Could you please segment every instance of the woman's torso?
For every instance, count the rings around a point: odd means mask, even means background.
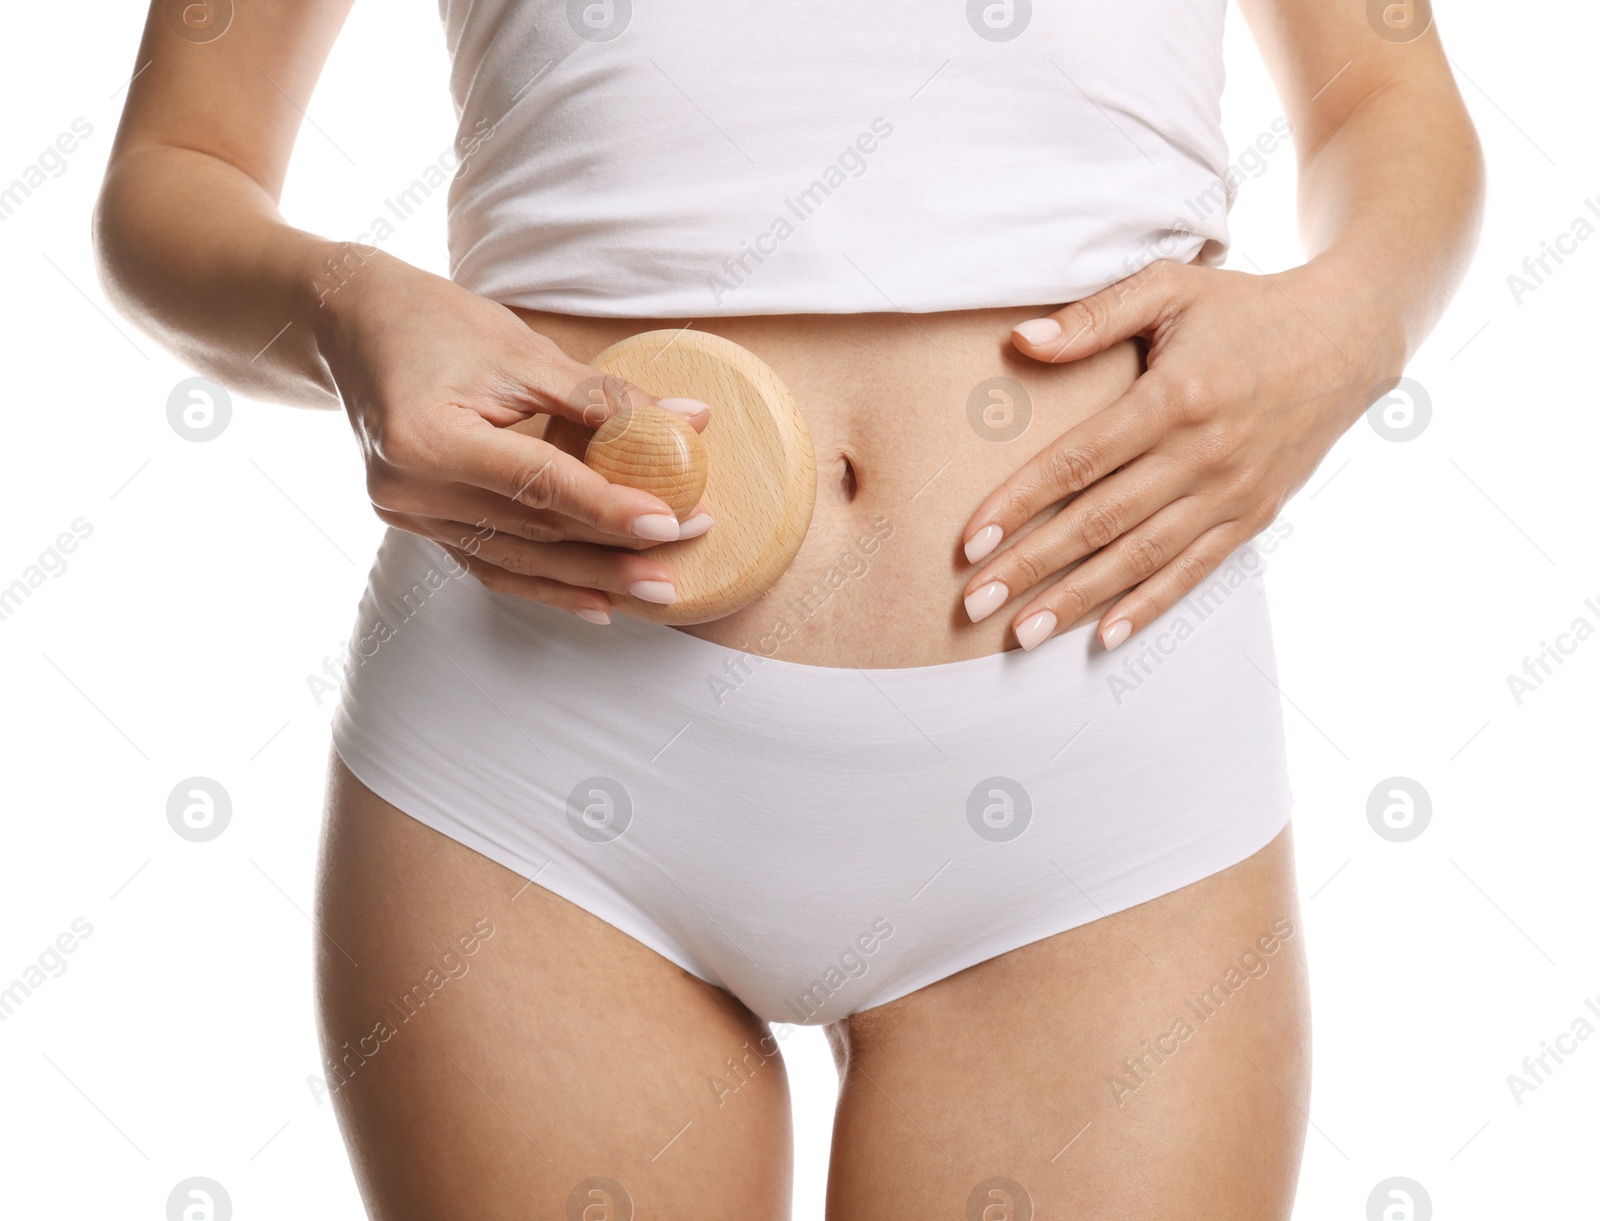
[[[810,526],[799,555],[767,594],[731,617],[680,629],[729,647],[804,664],[874,668],[930,665],[1016,648],[1009,625],[1024,604],[1020,599],[976,625],[968,621],[961,595],[972,571],[962,551],[964,525],[982,500],[1028,459],[1126,390],[1142,368],[1139,345],[1128,341],[1085,361],[1050,366],[1019,356],[1009,344],[1009,327],[1041,311],[1024,307],[918,315],[781,315],[699,320],[695,328],[724,336],[750,350],[771,366],[795,396],[810,431],[817,460],[817,496]],[[518,310],[527,323],[581,361],[628,334],[685,321],[585,318]]]
[[[1081,363],[1046,367],[1010,348],[1009,327],[1130,275],[1156,258],[1218,262],[1226,248],[1231,182],[1220,124],[1222,0],[1146,0],[1138,5],[1054,6],[1019,0],[812,2],[799,7],[749,3],[642,6],[627,0],[440,0],[459,127],[449,202],[451,271],[458,281],[512,308],[580,361],[635,331],[688,323],[738,342],[769,364],[792,390],[807,419],[819,465],[815,513],[800,555],[768,595],[733,617],[684,629],[720,644],[809,664],[890,667],[934,664],[1008,649],[1020,599],[974,626],[963,611],[962,528],[977,505],[1030,457],[1125,390],[1140,369],[1134,343]]]

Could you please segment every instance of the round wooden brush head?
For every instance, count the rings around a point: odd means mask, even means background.
[[[559,417],[550,419],[546,439],[578,454],[610,480],[646,488],[670,504],[681,520],[703,499],[716,524],[699,538],[652,546],[648,552],[673,570],[679,599],[665,606],[610,592],[608,598],[634,617],[675,625],[705,622],[731,615],[762,596],[795,559],[809,527],[816,491],[815,459],[810,435],[797,403],[773,370],[748,350],[720,336],[684,329],[642,332],[612,345],[588,362],[592,367],[623,378],[656,397],[690,397],[712,405],[711,418],[702,435],[674,414],[656,406],[636,411],[621,424],[622,411],[597,430],[584,451],[582,429]],[[696,441],[705,454],[694,457]],[[614,426],[616,438],[603,440]],[[705,481],[691,494],[696,478]]]

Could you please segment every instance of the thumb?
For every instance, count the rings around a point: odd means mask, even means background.
[[[697,431],[703,432],[710,417],[710,405],[695,399],[680,397],[658,397],[616,374],[607,373],[569,357],[558,349],[537,362],[533,376],[526,379],[539,405],[539,410],[589,429],[596,429],[620,409],[659,406],[683,416]]]
[[[1183,267],[1162,259],[1090,296],[1065,306],[1051,315],[1019,323],[1012,330],[1012,343],[1019,351],[1035,359],[1051,363],[1061,363],[1096,354],[1130,337],[1149,334],[1174,310]]]

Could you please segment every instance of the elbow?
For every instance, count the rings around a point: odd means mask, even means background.
[[[102,293],[117,312],[147,332],[151,332],[153,319],[143,307],[141,295],[137,290],[136,254],[137,244],[132,235],[133,224],[128,214],[128,202],[119,177],[119,164],[114,155],[107,168],[90,215],[90,241],[93,264]]]
[[[1474,246],[1483,224],[1486,208],[1488,176],[1486,158],[1478,132],[1469,115],[1463,115],[1463,196],[1470,201],[1472,222],[1470,229]]]
[[[90,240],[93,263],[100,287],[107,300],[121,313],[127,313],[121,296],[118,271],[119,263],[114,213],[116,202],[110,188],[114,166],[108,166],[106,177],[102,182],[90,215]]]

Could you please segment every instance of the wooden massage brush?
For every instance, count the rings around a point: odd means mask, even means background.
[[[552,416],[544,438],[582,460],[612,482],[637,487],[663,499],[682,522],[703,498],[716,524],[700,538],[651,546],[647,552],[671,567],[679,596],[673,604],[662,605],[607,591],[607,597],[626,614],[665,624],[694,624],[724,617],[748,605],[768,590],[794,559],[809,528],[815,497],[815,457],[808,429],[795,401],[773,370],[751,352],[720,336],[688,330],[656,330],[636,334],[609,347],[587,363],[630,382],[658,398],[681,396],[711,404],[710,422],[700,435],[678,414],[653,406],[622,409],[595,431]]]

